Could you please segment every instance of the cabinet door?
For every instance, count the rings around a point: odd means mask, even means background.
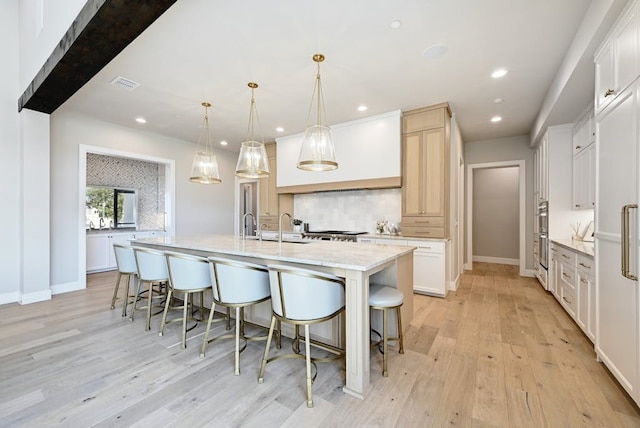
[[[584,205],[585,195],[584,197],[585,182],[584,159],[587,152],[581,151],[573,157],[572,166],[573,169],[572,174],[572,208],[578,210],[585,209]]]
[[[596,147],[595,143],[592,143],[587,150],[588,150],[587,158],[587,162],[582,164],[587,166],[588,175],[586,187],[586,196],[583,200],[587,207],[591,209],[595,208],[595,199],[596,177]]]
[[[638,30],[637,7],[632,8],[621,22],[613,37],[614,51],[613,57],[615,78],[614,83],[615,95],[617,95],[629,86],[638,75]]]
[[[260,216],[275,216],[279,215],[278,210],[278,204],[277,183],[276,179],[277,175],[277,159],[275,153],[275,144],[267,144],[266,147],[268,158],[270,174],[269,177],[259,179],[259,208]]]
[[[423,136],[424,142],[424,187],[423,191],[424,205],[424,214],[428,216],[444,216],[445,212],[445,167],[444,163],[445,155],[445,137],[443,128],[425,131]]]
[[[613,57],[614,49],[610,42],[598,55],[595,59],[595,107],[596,111],[599,111],[607,105],[614,97],[615,90]]]
[[[87,235],[86,240],[86,271],[89,272],[107,269],[109,268],[109,235],[105,234],[97,234],[95,235]]]
[[[621,275],[621,209],[623,205],[638,203],[638,112],[637,87],[622,94],[604,111],[597,118],[597,143],[598,197],[595,208],[596,226],[595,238],[596,242],[596,299],[597,303],[596,352],[635,401],[639,402],[640,377],[638,373],[639,345],[638,311],[639,306],[638,283]],[[637,209],[633,221],[637,230]],[[639,254],[632,249],[631,254]]]
[[[423,208],[422,203],[423,165],[422,159],[423,155],[422,141],[423,136],[422,131],[404,135],[403,165],[403,215],[410,216],[417,216],[422,215]]]
[[[593,279],[590,276],[578,271],[577,276],[577,286],[578,300],[576,320],[577,324],[581,327],[585,334],[593,341],[595,340],[595,331],[594,327],[595,319],[595,303],[594,294],[595,292]]]
[[[419,248],[414,251],[414,261],[413,286],[414,292],[422,293],[439,296],[446,296],[445,269],[445,254],[427,252]]]

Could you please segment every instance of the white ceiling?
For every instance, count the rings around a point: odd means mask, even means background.
[[[546,94],[591,1],[587,0],[334,0],[315,1],[287,0],[270,1],[248,0],[179,0],[138,38],[62,106],[113,123],[138,128],[193,142],[197,141],[203,121],[202,101],[212,102],[210,117],[213,141],[228,140],[227,150],[238,151],[241,140],[246,139],[251,91],[246,84],[252,80],[260,85],[255,95],[260,121],[260,133],[265,141],[305,130],[316,70],[312,55],[321,52],[327,57],[320,68],[329,125],[398,109],[406,110],[448,101],[458,120],[464,141],[475,141],[530,133]],[[108,83],[118,75],[141,84],[131,92]],[[437,44],[447,45],[447,53],[438,59],[426,59],[424,49]],[[510,70],[500,81],[490,78],[491,71],[501,66]],[[584,102],[592,98],[593,86],[584,87]],[[503,121],[494,125],[489,118],[501,114]],[[148,121],[142,126],[133,121],[139,115]],[[389,28],[394,19],[402,22],[399,29]],[[363,114],[355,109],[362,103],[369,107]],[[573,106],[576,118],[585,105]],[[286,130],[279,135],[275,130],[278,125]],[[503,98],[503,102],[495,105],[494,98]]]

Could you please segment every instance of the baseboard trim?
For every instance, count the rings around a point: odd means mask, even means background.
[[[39,302],[49,300],[51,300],[52,294],[50,289],[31,293],[21,294],[19,301],[22,305]]]
[[[474,262],[481,262],[499,264],[514,265],[519,266],[519,259],[507,258],[492,257],[480,256],[475,256],[474,254],[473,259]]]
[[[51,292],[53,295],[65,293],[85,289],[86,287],[85,285],[79,282],[70,282],[68,283],[52,285],[51,288]]]
[[[19,300],[19,293],[17,292],[12,292],[8,293],[0,294],[0,305],[5,304],[18,302]]]
[[[525,269],[525,270],[521,275],[521,276],[528,277],[535,277],[535,270],[533,269]]]

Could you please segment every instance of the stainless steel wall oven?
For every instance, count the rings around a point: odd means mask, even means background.
[[[541,201],[538,206],[538,222],[539,244],[540,248],[539,249],[540,264],[544,269],[548,269],[548,201]]]

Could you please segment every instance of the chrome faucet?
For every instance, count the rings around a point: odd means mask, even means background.
[[[251,216],[253,225],[256,226],[256,220],[254,214],[250,212],[243,214],[242,223],[242,240],[245,240],[245,234],[246,218],[249,216]]]
[[[105,221],[103,217],[100,217],[99,220],[99,229],[102,230],[105,226]]]
[[[285,212],[279,216],[279,241],[281,244],[282,240],[282,220],[285,215],[289,217],[291,223],[292,219],[292,217],[289,213]]]
[[[265,223],[260,224],[258,231],[260,244],[262,241],[262,233],[261,233],[263,228],[267,227],[269,226]]]

